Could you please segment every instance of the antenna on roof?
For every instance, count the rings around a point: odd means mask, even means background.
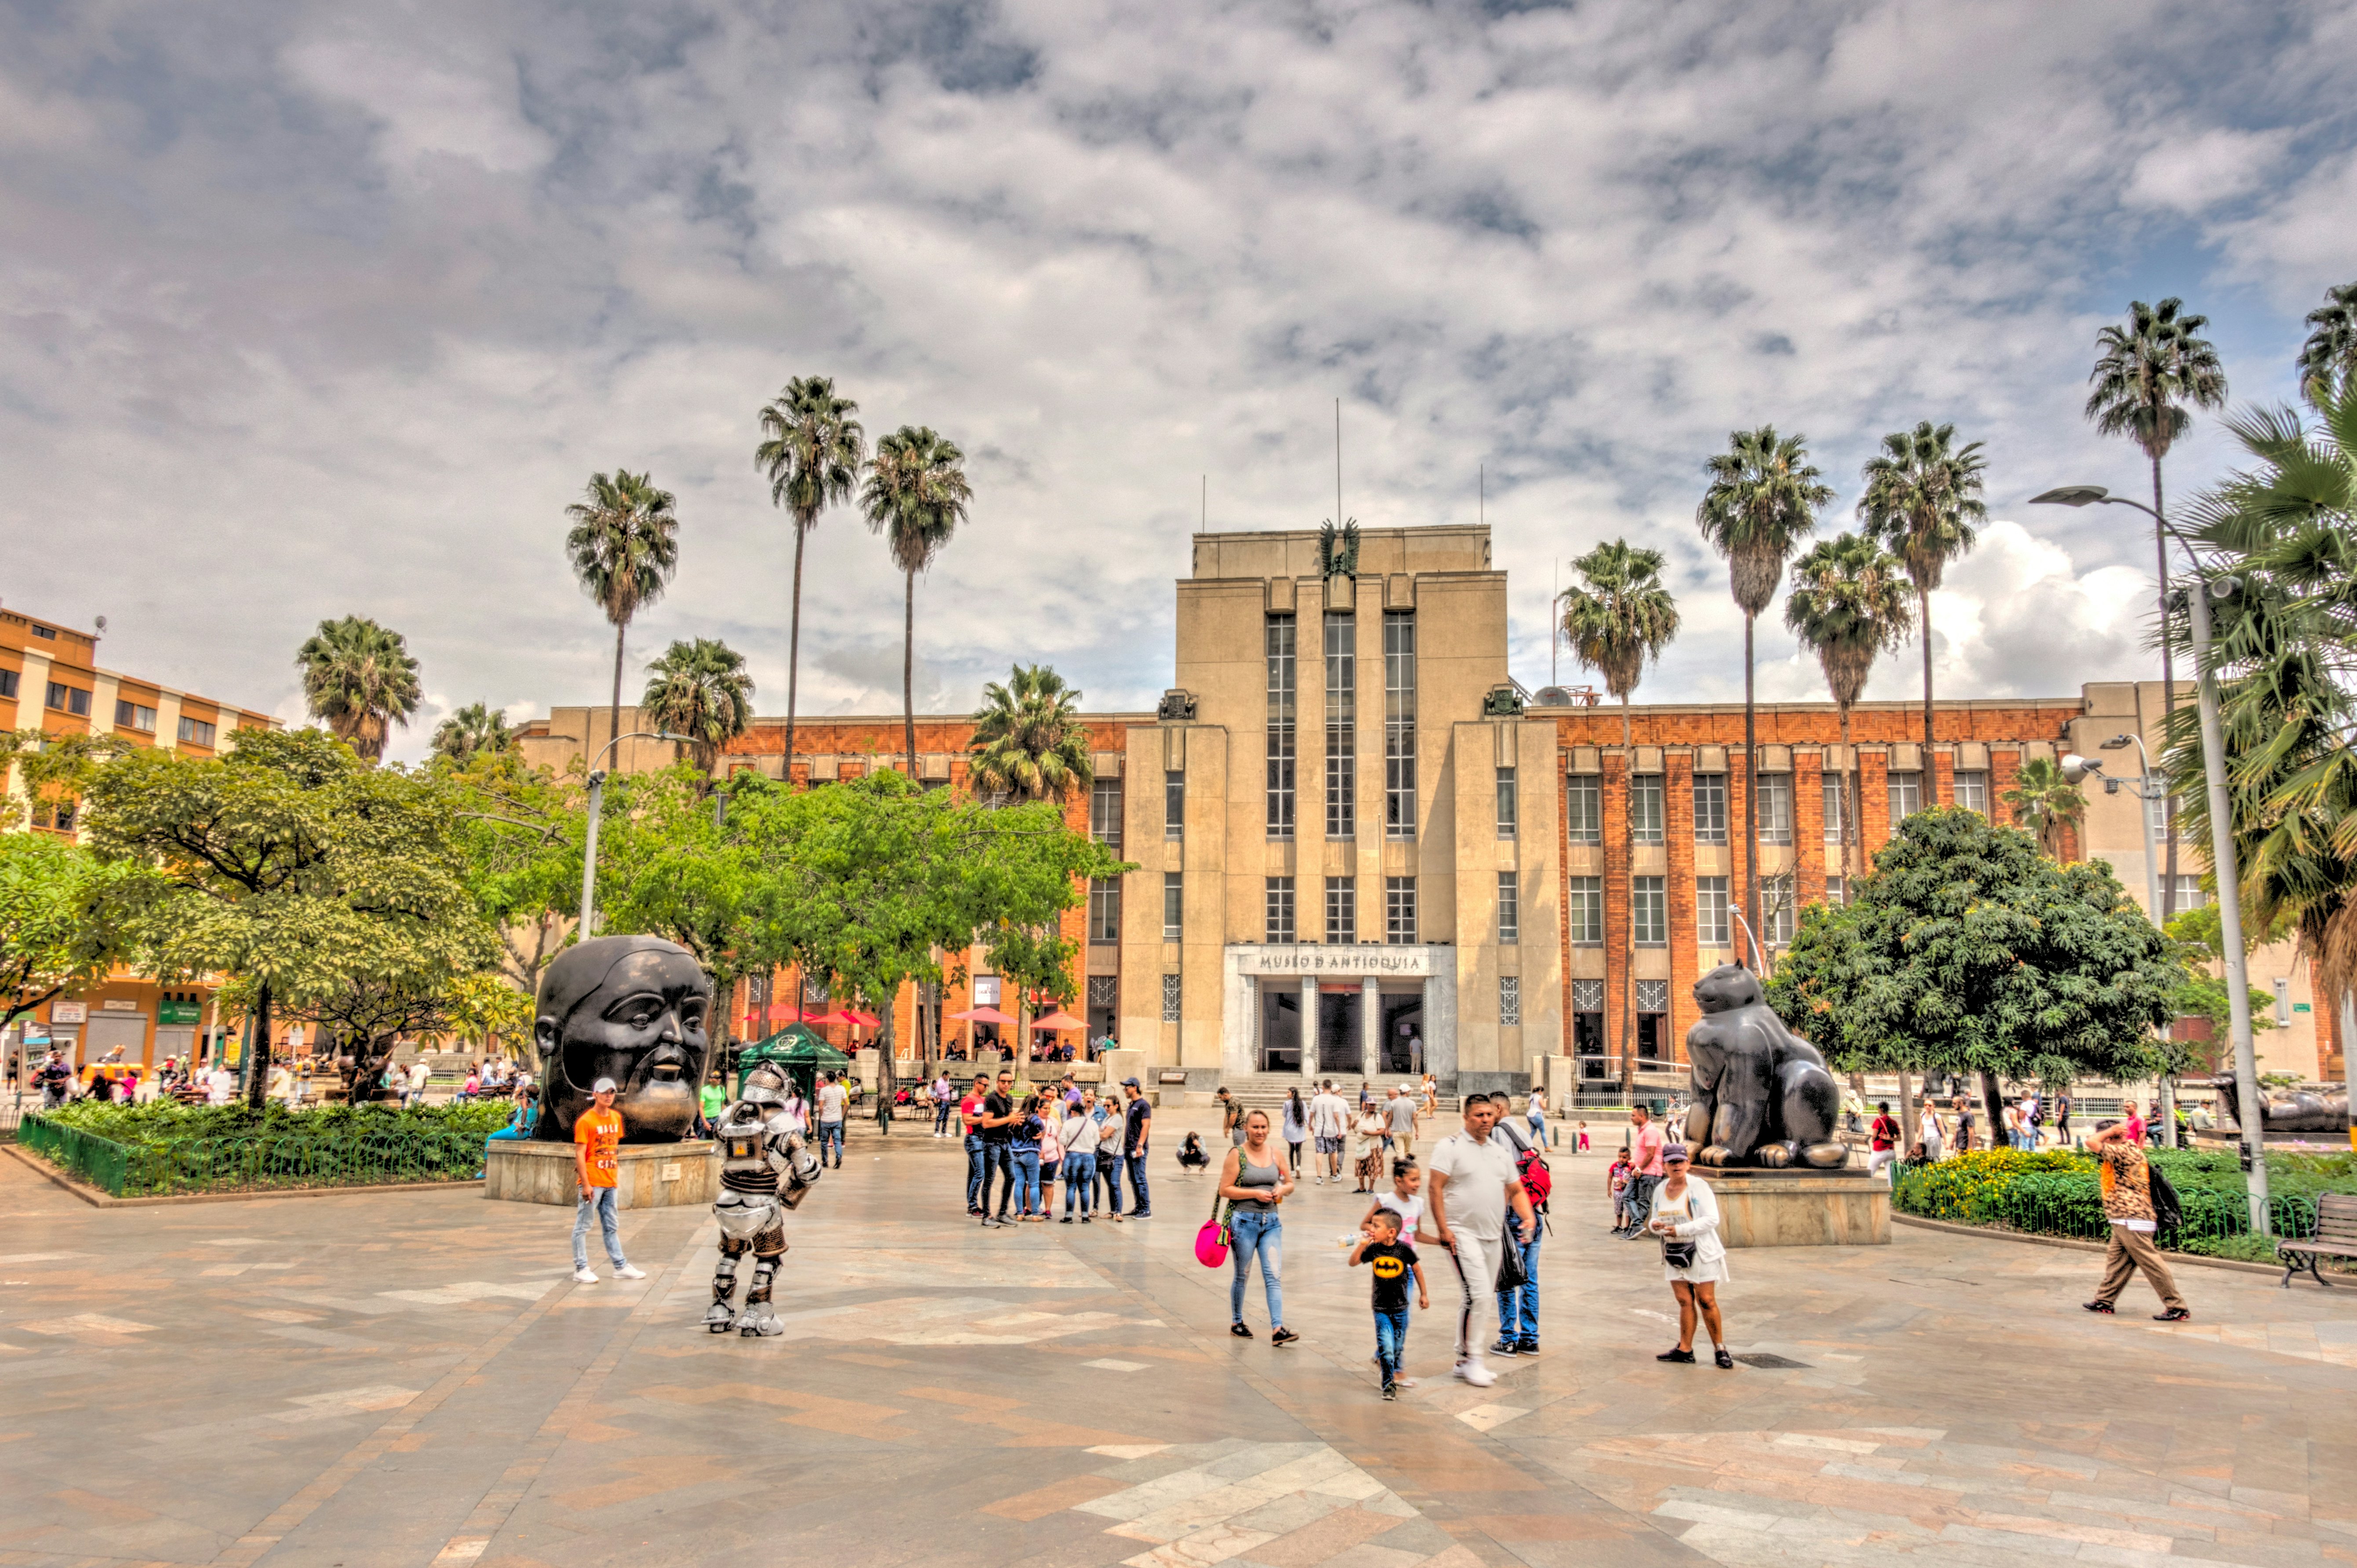
[[[107,630],[108,621],[105,616],[102,615],[95,618],[95,628],[97,633],[102,636]]]

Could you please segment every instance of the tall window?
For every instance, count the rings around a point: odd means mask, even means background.
[[[1386,942],[1393,945],[1412,945],[1417,943],[1416,883],[1415,877],[1385,877]]]
[[[1793,805],[1792,775],[1787,774],[1761,774],[1757,778],[1760,839],[1763,844],[1791,844],[1793,841]]]
[[[2203,906],[2211,900],[2202,888],[2201,877],[2197,875],[2181,875],[2177,877],[2174,888],[2167,890],[2172,917]]]
[[[1603,895],[1601,878],[1593,876],[1576,876],[1568,879],[1566,893],[1566,918],[1569,939],[1574,944],[1600,945],[1603,940]]]
[[[1090,942],[1102,944],[1117,943],[1120,935],[1121,884],[1119,877],[1092,879],[1090,887],[1088,920]]]
[[[1184,771],[1167,771],[1166,776],[1165,797],[1165,838],[1173,841],[1183,839],[1186,793]]]
[[[1987,815],[1989,808],[1988,777],[1985,771],[1957,772],[1953,777],[1954,801],[1957,806]],[[2163,831],[2158,823],[2155,832]]]
[[[1835,773],[1825,773],[1821,778],[1823,832],[1824,843],[1839,843],[1844,842],[1843,830],[1846,800],[1846,776]]]
[[[1725,949],[1733,945],[1732,926],[1729,914],[1729,878],[1723,876],[1697,877],[1697,940],[1699,948],[1708,950]]]
[[[1326,836],[1346,840],[1355,835],[1355,616],[1347,612],[1327,612],[1323,622],[1326,684],[1325,789]]]
[[[1571,844],[1597,844],[1601,843],[1602,816],[1599,777],[1596,775],[1571,775],[1566,778],[1566,839]]]
[[[1508,975],[1499,977],[1500,1011],[1499,1019],[1501,1026],[1520,1026],[1520,1012],[1519,976]]]
[[[68,685],[61,682],[51,682],[47,684],[47,707],[77,715],[86,716],[90,713],[91,694],[89,690]]]
[[[1696,843],[1723,845],[1728,843],[1727,776],[1722,773],[1695,775],[1693,780],[1695,834]]]
[[[1412,612],[1386,611],[1383,619],[1385,667],[1385,743],[1386,834],[1393,839],[1414,839],[1416,826],[1415,688],[1415,620]]]
[[[1838,908],[1846,903],[1846,886],[1845,877],[1838,875],[1831,875],[1826,878],[1825,888],[1826,903]]]
[[[1903,818],[1921,809],[1921,780],[1920,772],[1892,772],[1887,776],[1889,813],[1893,830]]]
[[[1793,940],[1796,919],[1793,879],[1790,873],[1763,878],[1761,886],[1761,919],[1765,929],[1759,934],[1764,946],[1788,945]]]
[[[1668,1019],[1668,985],[1665,980],[1637,980],[1635,992],[1638,1056],[1641,1062],[1658,1063],[1667,1058],[1663,1045]]]
[[[1639,876],[1633,878],[1632,920],[1635,945],[1649,947],[1665,946],[1667,941],[1667,925],[1665,879],[1660,876]]]
[[[0,670],[0,698],[14,699],[17,697],[19,689],[19,671]]]
[[[1357,941],[1354,877],[1344,876],[1325,878],[1325,941],[1330,945],[1351,945]]]
[[[1497,879],[1497,940],[1502,945],[1519,942],[1519,884],[1517,873],[1510,871],[1500,871]]]
[[[1290,944],[1297,940],[1294,878],[1288,876],[1265,878],[1265,941],[1274,944]]]
[[[1295,784],[1297,703],[1296,621],[1292,616],[1272,616],[1266,621],[1265,639],[1267,671],[1266,793],[1267,838],[1290,841],[1295,835],[1296,788]]]
[[[1183,916],[1183,892],[1182,873],[1165,872],[1163,881],[1163,939],[1167,943],[1181,940]]]
[[[1512,840],[1517,837],[1519,814],[1517,772],[1514,768],[1498,768],[1496,777],[1496,824],[1497,837],[1501,840]]]
[[[1631,779],[1631,817],[1634,842],[1641,844],[1662,844],[1664,841],[1664,806],[1663,776],[1657,775],[1633,775]]]
[[[1161,976],[1161,1021],[1168,1023],[1178,1023],[1181,1021],[1181,1004],[1182,993],[1181,975],[1175,973],[1166,973]]]
[[[1098,842],[1110,845],[1120,845],[1122,839],[1124,795],[1120,777],[1099,775],[1092,779],[1091,790],[1091,834]]]

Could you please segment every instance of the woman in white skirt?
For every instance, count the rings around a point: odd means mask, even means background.
[[[1706,1182],[1689,1176],[1689,1152],[1684,1144],[1671,1144],[1663,1152],[1664,1176],[1656,1190],[1647,1230],[1663,1240],[1665,1274],[1679,1307],[1680,1338],[1677,1347],[1656,1357],[1660,1361],[1687,1364],[1695,1362],[1693,1346],[1698,1314],[1714,1344],[1716,1366],[1731,1370],[1735,1363],[1725,1344],[1721,1316],[1716,1297],[1717,1283],[1727,1278],[1727,1249],[1717,1233],[1721,1217],[1713,1193]]]

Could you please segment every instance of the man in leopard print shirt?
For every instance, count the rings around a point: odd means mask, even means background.
[[[2086,1149],[2100,1160],[2099,1176],[2103,1204],[2110,1230],[2104,1275],[2095,1299],[2085,1304],[2086,1310],[2108,1316],[2134,1274],[2140,1270],[2165,1308],[2155,1320],[2168,1322],[2187,1320],[2191,1316],[2155,1244],[2156,1212],[2151,1194],[2151,1169],[2144,1153],[2119,1120],[2099,1122]]]

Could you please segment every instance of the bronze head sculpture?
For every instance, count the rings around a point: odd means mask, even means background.
[[[710,983],[690,952],[673,942],[644,935],[594,938],[565,950],[549,965],[540,985],[533,1035],[544,1062],[538,1138],[569,1143],[576,1117],[592,1104],[591,1084],[611,1077],[619,1087],[615,1107],[623,1115],[626,1143],[669,1143],[682,1140],[694,1125],[709,1052]]]

